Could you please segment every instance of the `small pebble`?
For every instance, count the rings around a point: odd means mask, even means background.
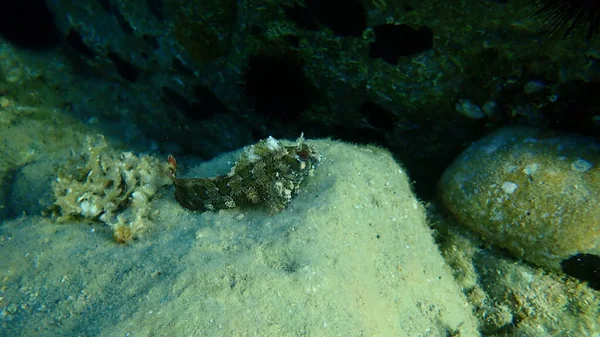
[[[480,107],[472,101],[468,99],[460,99],[455,106],[456,111],[462,115],[472,119],[481,119],[487,116]]]

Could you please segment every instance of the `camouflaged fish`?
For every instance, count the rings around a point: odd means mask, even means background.
[[[285,146],[279,141],[271,137],[260,141],[256,144],[246,148],[237,160],[231,171],[227,175],[210,178],[179,178],[175,176],[176,162],[173,157],[169,155],[170,176],[175,186],[175,197],[181,206],[193,210],[203,211],[210,210],[229,209],[241,206],[248,206],[258,204],[266,204],[272,215],[284,209],[298,192],[300,185],[313,171],[319,164],[321,160],[321,156],[315,148],[305,143],[302,134],[294,146]]]

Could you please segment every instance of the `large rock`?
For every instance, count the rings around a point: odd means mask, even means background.
[[[508,127],[500,130],[473,144],[459,156],[443,176],[439,184],[440,195],[446,207],[455,215],[459,222],[477,232],[485,239],[532,263],[555,270],[572,269],[574,264],[587,263],[591,282],[600,277],[600,270],[596,270],[600,255],[600,145],[595,139],[523,127]]]
[[[434,243],[422,206],[413,195],[405,172],[386,151],[373,147],[360,147],[326,140],[310,141],[323,155],[322,162],[286,209],[272,216],[266,208],[248,208],[199,213],[182,209],[169,191],[153,201],[156,228],[150,228],[143,237],[127,246],[113,243],[109,229],[101,225],[89,226],[47,223],[39,218],[19,218],[0,228],[0,234],[12,239],[2,244],[4,258],[0,260],[0,278],[5,284],[4,302],[15,304],[0,314],[3,326],[10,336],[53,335],[149,336],[166,334],[176,336],[341,336],[479,336],[471,310]],[[195,176],[227,173],[235,157],[230,154],[200,165],[189,174]],[[187,161],[180,160],[181,168]]]

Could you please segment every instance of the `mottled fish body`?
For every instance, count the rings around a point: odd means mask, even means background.
[[[302,134],[294,146],[285,146],[279,141],[271,137],[260,141],[244,150],[229,173],[223,176],[208,178],[179,178],[175,177],[176,163],[174,157],[168,156],[171,167],[171,175],[175,188],[175,199],[185,208],[199,211],[229,209],[241,206],[250,206],[258,204],[265,204],[273,214],[285,209],[293,197],[298,193],[300,186],[305,179],[312,174],[321,161],[321,154],[312,146],[305,143]]]

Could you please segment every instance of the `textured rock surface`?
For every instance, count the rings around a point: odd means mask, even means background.
[[[452,266],[457,280],[473,307],[475,316],[479,319],[482,336],[489,337],[540,337],[557,336],[566,337],[597,336],[600,329],[600,321],[597,316],[600,311],[600,293],[563,274],[549,272],[523,261],[513,259],[501,249],[490,248],[476,234],[464,227],[459,225],[450,217],[444,216],[442,210],[431,204],[428,208],[428,218],[432,220],[438,244],[448,264]]]
[[[600,255],[600,202],[599,198],[600,184],[600,145],[592,139],[522,127],[508,127],[500,130],[475,143],[462,154],[443,175],[439,185],[440,195],[445,205],[462,224],[469,227],[494,244],[506,248],[517,256],[535,264],[556,270],[561,269],[561,262],[577,254]]]
[[[184,210],[168,192],[150,201],[157,212],[155,226],[148,229],[143,238],[125,247],[106,239],[110,231],[105,225],[63,225],[38,217],[20,217],[0,227],[0,247],[6,255],[0,262],[0,286],[5,307],[0,306],[0,329],[8,336],[30,336],[35,335],[152,336],[166,332],[174,336],[447,336],[459,334],[464,337],[479,336],[476,320],[436,246],[425,218],[424,208],[413,195],[407,175],[388,152],[374,147],[361,147],[325,140],[307,140],[324,156],[320,166],[285,210],[270,217],[268,209],[236,209],[201,213]],[[238,153],[230,153],[198,166],[188,174],[196,176],[213,176],[227,173]]]

